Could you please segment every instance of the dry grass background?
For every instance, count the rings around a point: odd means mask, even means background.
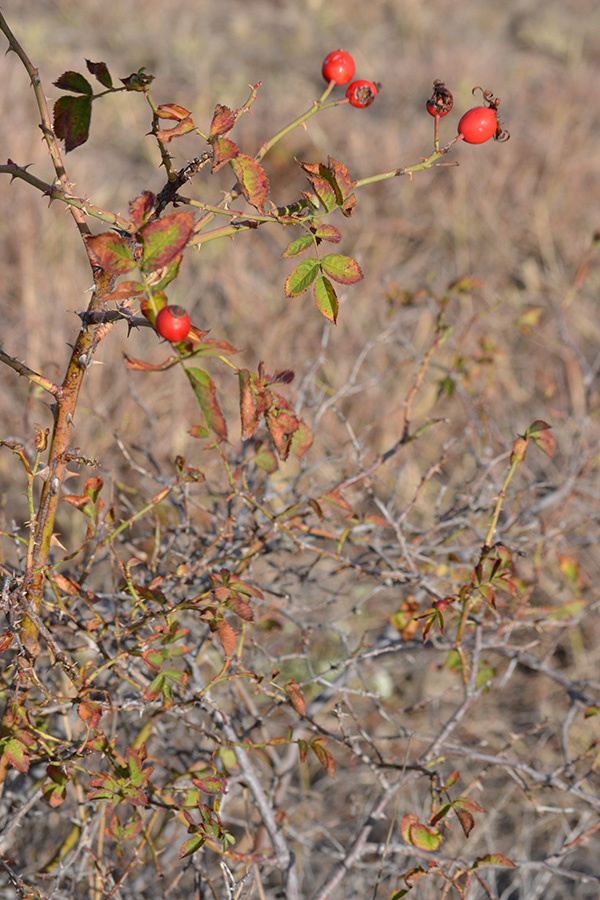
[[[249,154],[321,93],[320,62],[327,51],[342,45],[356,56],[357,74],[383,82],[383,90],[369,111],[342,108],[324,113],[284,140],[266,161],[274,203],[294,201],[305,184],[291,157],[317,161],[334,155],[358,178],[415,162],[430,151],[432,124],[423,107],[434,78],[443,78],[454,91],[456,113],[473,105],[470,90],[478,83],[502,97],[500,113],[512,136],[508,144],[459,145],[451,156],[461,164],[383,183],[360,192],[355,218],[337,223],[345,235],[340,249],[358,258],[366,280],[344,292],[338,326],[324,324],[309,295],[286,301],[282,286],[291,266],[279,256],[291,236],[263,230],[210,246],[188,258],[169,298],[188,307],[195,322],[244,350],[243,363],[253,369],[264,358],[270,371],[293,366],[297,374],[295,396],[318,429],[306,470],[299,475],[292,462],[281,470],[270,489],[286,498],[293,489],[325,488],[390,446],[399,436],[404,398],[433,336],[440,298],[447,295],[446,318],[454,330],[415,401],[412,422],[444,418],[393,466],[379,474],[368,497],[356,497],[366,508],[380,500],[394,516],[404,509],[429,467],[447,457],[408,521],[419,536],[437,521],[435,504],[468,509],[468,539],[455,538],[455,552],[470,553],[483,538],[487,509],[501,482],[513,438],[538,417],[551,423],[559,446],[552,461],[530,453],[503,522],[524,557],[522,571],[536,583],[537,602],[544,608],[567,603],[573,592],[560,569],[560,555],[573,557],[582,569],[578,596],[586,598],[585,616],[549,641],[548,659],[559,647],[568,676],[597,689],[599,460],[600,262],[591,245],[599,228],[600,111],[594,95],[600,66],[600,9],[594,0],[538,3],[514,0],[499,4],[439,0],[240,2],[54,2],[6,0],[2,10],[40,72],[51,101],[60,93],[50,84],[65,69],[83,70],[84,59],[105,60],[114,76],[125,76],[143,65],[156,76],[154,98],[190,108],[199,127],[208,125],[215,103],[241,106],[251,82],[262,81],[258,100],[236,130],[238,144]],[[90,277],[77,233],[58,202],[49,207],[27,184],[0,179],[0,337],[4,350],[57,379],[79,324],[73,312],[85,308]],[[119,441],[146,467],[150,445],[161,478],[178,452],[194,464],[198,451],[187,431],[197,420],[177,372],[152,379],[121,366],[122,353],[158,360],[164,352],[149,329],[127,336],[123,327],[103,343],[83,393],[75,437],[84,453],[100,457],[112,492],[156,489],[122,456]],[[163,182],[141,98],[126,94],[94,106],[90,143],[66,158],[76,190],[106,208],[122,212],[141,189],[159,190]],[[295,614],[340,629],[340,650],[365,627],[379,629],[399,604],[396,587],[345,585],[366,618],[348,624],[348,605],[338,582],[290,586],[271,559],[252,573],[283,596],[294,593]],[[51,177],[36,123],[34,97],[13,54],[0,58],[0,158],[31,164],[37,175]],[[309,892],[329,863],[319,857],[319,827],[344,844],[347,821],[365,809],[358,780],[318,781],[293,811],[297,820],[314,817],[311,848],[301,863]],[[525,857],[549,853],[567,834],[543,833],[548,821],[501,782],[480,842]],[[552,717],[558,698],[524,670],[472,726],[474,738],[499,746],[515,731]],[[437,664],[408,656],[372,667],[370,690],[380,691],[386,715],[418,704],[440,685],[439,716],[448,686]],[[0,437],[29,435],[32,422],[50,425],[50,411],[12,371],[0,369]],[[532,869],[505,897],[597,897],[598,886],[547,879]],[[3,528],[22,525],[26,515],[19,469],[7,452],[0,453]],[[384,714],[358,697],[357,712],[379,738]],[[232,180],[220,175],[194,189],[213,203]],[[435,728],[437,705],[429,703],[422,717],[410,720],[416,734]],[[371,885],[369,868],[339,897],[359,896]],[[558,496],[545,515],[527,515],[528,506],[544,496]],[[439,381],[450,373],[456,385],[451,399],[439,392]],[[184,161],[198,152],[193,140],[173,148]],[[448,286],[468,274],[474,288],[458,294]],[[578,866],[594,873],[594,854],[583,851]],[[442,553],[433,540],[428,546],[434,574]],[[286,634],[267,648],[275,660],[286,645]],[[65,542],[75,541],[67,518],[62,524]],[[452,137],[452,125],[442,120],[442,140]],[[224,374],[221,385],[233,395],[233,382]],[[537,322],[523,317],[535,308]]]

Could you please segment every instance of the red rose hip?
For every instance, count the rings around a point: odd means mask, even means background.
[[[358,108],[366,108],[372,104],[378,92],[378,85],[368,80],[360,79],[351,83],[346,90],[346,97],[351,105]]]
[[[484,106],[480,106],[468,110],[461,118],[458,125],[458,131],[467,143],[476,144],[485,142],[491,138],[497,133],[498,127],[496,112],[495,108]]]
[[[176,342],[184,340],[190,331],[191,323],[189,315],[185,309],[177,305],[169,305],[161,309],[156,318],[155,327],[158,334],[165,339],[171,342]]]
[[[322,74],[327,83],[332,81],[337,85],[343,85],[351,81],[355,71],[355,64],[352,55],[341,49],[328,53],[322,64]]]

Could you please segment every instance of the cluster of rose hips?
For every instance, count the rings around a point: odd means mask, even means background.
[[[327,53],[322,65],[322,75],[327,82],[340,86],[348,84],[346,91],[346,97],[350,104],[358,108],[366,108],[372,104],[378,92],[380,85],[365,79],[352,80],[355,73],[355,64],[351,54],[341,49]]]
[[[460,120],[458,126],[458,133],[466,143],[477,144],[485,142],[491,138],[498,140],[507,140],[509,136],[508,132],[504,131],[498,122],[497,111],[500,100],[494,97],[492,92],[476,86],[471,93],[481,90],[485,105],[475,107],[467,111]],[[448,114],[453,109],[453,95],[441,80],[435,80],[433,86],[433,93],[426,103],[426,108],[430,115],[436,117],[436,129],[438,120]]]

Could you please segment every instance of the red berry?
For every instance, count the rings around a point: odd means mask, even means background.
[[[351,83],[346,90],[346,96],[351,105],[360,108],[366,108],[372,104],[378,92],[378,85],[368,80],[360,79]]]
[[[454,101],[452,93],[447,89],[445,84],[439,80],[435,80],[433,86],[433,94],[426,104],[426,108],[430,115],[442,117],[446,115],[452,110]]]
[[[495,108],[484,106],[480,106],[468,110],[462,117],[458,125],[458,131],[467,143],[476,144],[485,142],[491,138],[497,133],[498,127],[496,112]]]
[[[155,325],[156,330],[160,336],[171,342],[178,342],[184,340],[189,333],[191,324],[189,315],[185,309],[177,305],[169,305],[161,309],[156,318]]]
[[[325,58],[322,65],[322,72],[324,79],[328,82],[334,81],[336,85],[343,85],[348,83],[353,77],[355,70],[355,64],[351,55],[342,49],[338,49],[329,53]]]

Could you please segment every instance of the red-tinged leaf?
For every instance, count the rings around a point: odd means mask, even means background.
[[[224,355],[234,355],[241,352],[227,341],[213,338],[203,339],[208,332],[192,327],[186,340],[191,340],[194,345],[194,355],[200,358],[206,358]]]
[[[285,284],[285,293],[287,297],[293,297],[298,296],[305,292],[313,283],[319,274],[320,270],[319,260],[315,258],[311,257],[302,261],[293,271],[288,277]]]
[[[4,653],[4,652],[11,644],[15,636],[13,632],[6,631],[0,635],[0,654]]]
[[[194,232],[195,220],[194,214],[190,212],[178,212],[165,217],[147,226],[143,231],[143,252],[142,267],[145,272],[152,272],[167,265],[180,255]]]
[[[151,701],[155,700],[162,693],[166,678],[164,673],[160,672],[153,680],[150,685],[146,687],[142,695],[144,700]]]
[[[87,479],[84,485],[84,492],[94,503],[98,498],[99,494],[102,489],[104,483],[101,477],[95,476]]]
[[[89,96],[74,96],[68,95],[58,99],[54,105],[53,116],[54,131],[57,137],[65,141],[65,151],[70,152],[88,140],[91,117],[91,108],[92,102]]]
[[[241,153],[235,158],[229,162],[235,174],[245,199],[261,213],[265,212],[265,205],[269,190],[269,183],[265,172],[261,165],[252,158]]]
[[[423,850],[434,851],[438,849],[443,840],[442,833],[436,828],[429,827],[417,822],[409,827],[409,843]]]
[[[411,888],[401,889],[393,892],[390,896],[390,900],[400,900],[408,894]]]
[[[310,742],[310,746],[328,775],[333,778],[335,776],[336,766],[334,758],[331,754],[325,747],[322,738],[315,738]]]
[[[405,843],[411,843],[410,834],[410,829],[414,824],[418,824],[418,816],[414,814],[406,814],[401,821],[401,835]]]
[[[148,799],[146,793],[142,788],[138,787],[127,786],[123,790],[123,797],[132,805],[138,807],[148,807]]]
[[[315,301],[320,312],[327,320],[335,324],[336,322],[339,309],[338,299],[334,288],[330,280],[323,275],[319,275],[315,280],[314,285],[314,293]]]
[[[331,212],[337,205],[337,199],[335,189],[326,179],[312,176],[309,180],[318,199],[327,213]]]
[[[299,750],[299,754],[300,762],[304,762],[306,760],[308,753],[308,745],[306,741],[302,739],[298,739],[297,742]]]
[[[331,156],[328,156],[328,167],[335,182],[340,192],[341,197],[345,200],[353,191],[356,186],[357,182],[351,179],[346,166],[341,163]]]
[[[543,420],[535,420],[529,427],[526,432],[527,436],[534,436],[534,435],[547,430],[550,430],[552,426]]]
[[[475,869],[484,866],[498,866],[515,867],[515,864],[510,859],[499,853],[493,853],[477,858],[474,862],[472,868]]]
[[[469,812],[463,809],[454,809],[461,825],[465,837],[468,838],[473,828],[475,823],[473,815]]]
[[[130,246],[124,238],[114,232],[103,232],[97,235],[87,238],[86,247],[94,263],[109,274],[122,275],[134,269],[137,265]]]
[[[181,121],[191,115],[190,111],[176,104],[160,104],[157,108],[158,117],[162,119]]]
[[[252,387],[254,382],[256,382],[255,376],[247,369],[240,369],[238,373],[240,396],[240,409],[242,432],[242,439],[247,440],[252,437],[256,430],[259,420],[259,415]]]
[[[483,597],[491,606],[495,608],[495,592],[492,587],[488,584],[483,584],[478,587],[480,593]]]
[[[156,136],[158,140],[164,143],[170,142],[174,137],[181,136],[195,130],[195,125],[190,116],[178,122],[176,126],[166,129],[161,129],[156,132]]]
[[[298,685],[295,681],[291,680],[285,684],[285,690],[297,712],[301,715],[305,715],[306,709],[306,704],[303,695]]]
[[[248,603],[239,597],[234,596],[230,596],[226,603],[227,608],[228,608],[242,619],[249,622],[254,622],[255,617],[252,609]]]
[[[192,778],[192,783],[202,791],[208,794],[226,793],[226,778],[223,776],[210,775],[200,778]]]
[[[223,137],[216,137],[213,141],[213,158],[211,170],[214,173],[226,163],[236,158],[239,154],[239,150],[236,144],[230,139]]]
[[[156,203],[156,195],[150,191],[144,191],[129,203],[129,209],[130,219],[135,226],[139,229],[143,227],[147,222],[155,207]]]
[[[542,429],[531,434],[531,438],[538,448],[542,450],[545,454],[551,458],[553,458],[557,442],[552,433],[549,426],[547,429]]]
[[[102,295],[103,302],[106,303],[110,301],[120,303],[138,298],[142,295],[145,289],[143,284],[139,282],[129,280],[118,284],[114,290]]]
[[[101,61],[96,63],[86,59],[86,65],[89,71],[105,88],[110,89],[113,87],[113,81],[106,64]]]
[[[587,707],[584,714],[584,718],[589,718],[595,716],[600,716],[600,707],[591,705]]]
[[[191,855],[203,846],[205,842],[205,838],[197,834],[196,836],[188,840],[181,846],[180,853],[180,859]]]
[[[4,757],[8,763],[10,765],[22,773],[28,772],[30,765],[30,760],[28,750],[26,744],[17,737],[12,737],[6,743],[4,747]]]
[[[335,281],[344,284],[351,284],[359,282],[364,277],[361,269],[357,262],[351,257],[343,254],[329,254],[322,258],[321,263],[324,271]]]
[[[125,355],[125,361],[128,368],[135,371],[141,371],[152,372],[165,371],[179,363],[179,358],[174,356],[168,358],[165,362],[158,364],[153,364]]]
[[[298,420],[298,426],[292,435],[291,450],[299,459],[303,459],[306,453],[313,443],[313,433],[306,423],[302,420]]]
[[[235,651],[236,645],[236,636],[233,629],[225,620],[221,619],[216,622],[214,629],[216,632],[222,645],[226,657],[231,657]]]
[[[79,718],[91,728],[95,728],[99,725],[103,712],[102,706],[98,703],[90,700],[82,700],[78,706],[78,712]]]
[[[201,369],[189,367],[185,370],[192,387],[206,424],[217,436],[219,440],[227,440],[227,426],[216,395],[216,386],[208,373]]]
[[[280,409],[266,410],[265,416],[267,427],[275,445],[275,447],[280,459],[285,460],[288,458],[291,446],[292,437],[299,426],[299,422],[295,415]]]
[[[314,232],[314,236],[318,239],[333,243],[337,243],[341,242],[342,234],[335,226],[326,224],[327,225],[319,225]]]
[[[159,672],[162,664],[165,658],[165,653],[162,649],[151,648],[143,652],[142,657],[147,665],[155,672]]]
[[[67,71],[60,76],[53,84],[63,90],[72,91],[80,94],[89,95],[93,95],[93,88],[84,76],[74,71]]]
[[[314,240],[312,234],[305,234],[296,239],[289,244],[281,254],[283,258],[289,258],[294,257],[300,254],[310,247],[314,245]]]
[[[69,777],[60,766],[51,764],[47,767],[46,772],[50,780],[42,786],[42,794],[52,808],[56,808],[64,802]]]
[[[458,797],[453,803],[453,807],[468,810],[472,812],[485,812],[484,808],[471,798],[469,797]]]
[[[352,508],[349,504],[337,489],[333,489],[322,494],[320,498],[322,500],[333,504],[346,512],[352,512]]]
[[[81,587],[75,580],[68,577],[61,573],[56,572],[52,576],[53,583],[64,593],[71,596],[79,596],[81,592]]]
[[[446,789],[456,784],[460,778],[460,774],[459,770],[455,770],[449,775],[445,781],[444,786]]]
[[[227,107],[217,103],[215,108],[211,125],[209,139],[211,140],[218,136],[227,134],[234,127],[235,121],[235,115],[233,111]]]

